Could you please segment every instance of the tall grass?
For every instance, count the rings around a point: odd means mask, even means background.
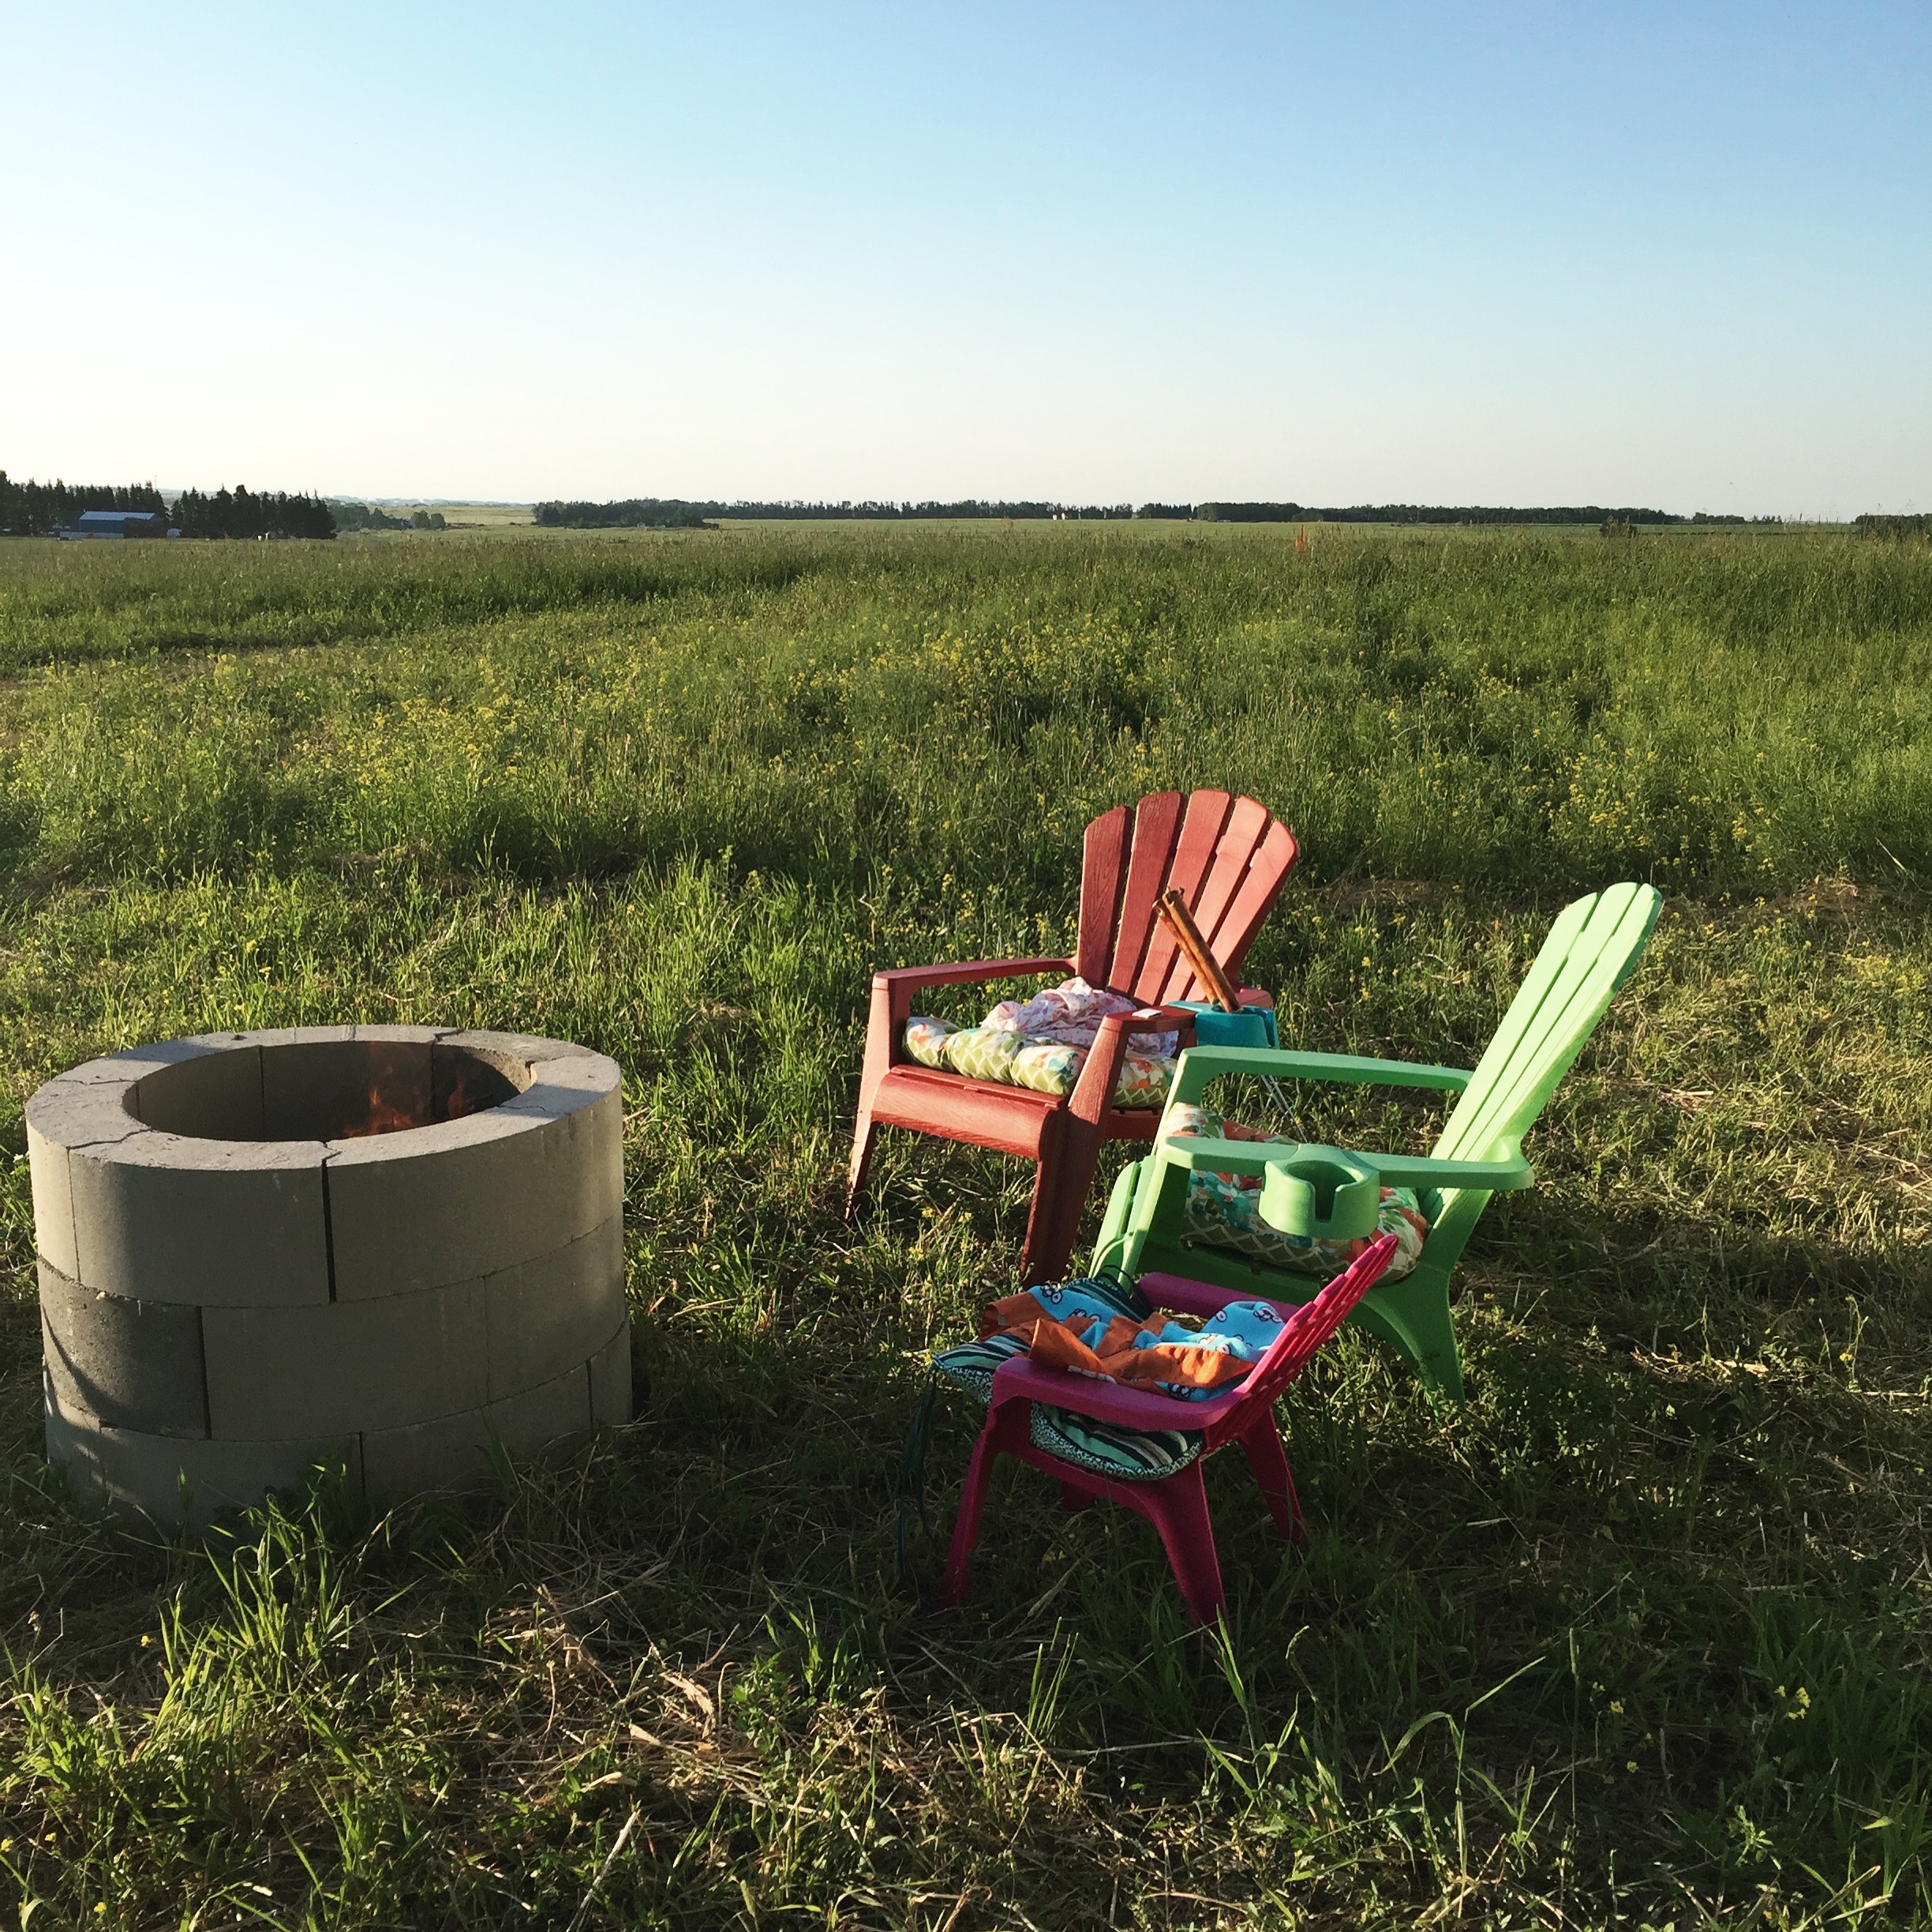
[[[1932,1717],[1926,1528],[1932,1062],[1925,717],[1932,561],[1832,538],[1668,542],[1318,536],[1306,560],[1275,537],[835,532],[335,549],[0,550],[5,893],[0,1311],[0,1895],[34,1925],[567,1926],[630,1818],[590,1923],[921,1926],[1834,1923],[1925,1919]],[[1011,1279],[1026,1177],[971,1151],[893,1142],[873,1214],[848,1229],[836,1213],[867,973],[878,962],[1028,950],[1068,936],[1084,818],[1155,784],[1245,787],[1291,818],[1309,852],[1252,959],[1298,1041],[1470,1063],[1567,893],[1632,873],[1672,895],[1647,961],[1538,1130],[1539,1190],[1494,1204],[1472,1248],[1460,1309],[1472,1399],[1450,1411],[1353,1335],[1295,1387],[1286,1415],[1315,1539],[1284,1556],[1238,1469],[1210,1472],[1232,1601],[1226,1641],[1189,1636],[1152,1537],[1108,1511],[1067,1518],[1024,1470],[997,1490],[965,1616],[926,1612],[973,1417],[945,1409],[930,1458],[934,1527],[896,1574],[895,1472],[923,1355]],[[509,1025],[590,1040],[624,1062],[640,1419],[561,1468],[506,1470],[491,1497],[371,1512],[331,1481],[192,1544],[73,1519],[38,1457],[38,1347],[20,1104],[47,1073],[124,1042],[211,1028],[346,1017]],[[1384,1145],[1427,1132],[1406,1106],[1345,1093],[1314,1111],[1323,1133]]]
[[[390,549],[265,546],[141,555],[21,552],[0,596],[0,656],[20,667],[5,829],[25,861],[170,875],[413,844],[444,861],[553,878],[732,850],[741,864],[837,886],[890,856],[927,877],[1045,893],[1064,891],[1077,825],[1126,788],[1214,781],[1240,784],[1290,811],[1323,874],[1422,878],[1542,894],[1621,872],[1689,891],[1787,889],[1822,873],[1878,878],[1932,869],[1932,564],[1925,552],[1823,537],[1615,545],[1521,537],[1330,541],[1301,557],[1279,541],[699,535],[626,544],[450,541]],[[354,645],[320,654],[264,648],[329,639]]]

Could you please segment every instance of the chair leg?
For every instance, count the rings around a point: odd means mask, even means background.
[[[891,1065],[895,1028],[890,992],[874,982],[857,1101],[844,1218],[852,1219],[869,1170],[878,1129],[873,1117],[873,1104],[878,1088]]]
[[[1058,1203],[1061,1185],[1064,1117],[1050,1117],[1045,1123],[1036,1161],[1035,1177],[1024,1242],[1021,1266],[1021,1287],[1055,1282],[1064,1279],[1065,1252],[1059,1252]]]
[[[1040,1151],[1023,1258],[1023,1286],[1058,1282],[1066,1279],[1080,1221],[1095,1168],[1101,1136],[1079,1118],[1064,1114],[1050,1124]]]
[[[1022,1402],[1007,1404],[989,1417],[976,1442],[969,1463],[949,1549],[942,1596],[946,1606],[957,1608],[963,1601],[969,1586],[971,1557],[976,1544],[992,1468],[999,1455],[1013,1447],[1016,1421],[1023,1442],[1030,1417],[1030,1406]]]
[[[1214,1622],[1226,1596],[1203,1482],[1200,1462],[1196,1462],[1182,1472],[1146,1486],[1144,1511],[1159,1531],[1178,1586],[1196,1623],[1205,1625]]]
[[[1448,1296],[1448,1269],[1432,1264],[1426,1251],[1421,1263],[1410,1276],[1394,1283],[1378,1283],[1356,1309],[1354,1319],[1388,1341],[1414,1365],[1426,1387],[1459,1403],[1464,1398],[1460,1361]]]
[[[1069,1115],[1063,1133],[1059,1176],[1056,1185],[1058,1207],[1054,1223],[1054,1253],[1050,1280],[1065,1279],[1069,1273],[1081,1220],[1091,1186],[1105,1134],[1078,1117]]]
[[[1093,1507],[1096,1499],[1092,1493],[1073,1483],[1063,1481],[1059,1483],[1061,1507],[1069,1513],[1080,1513]]]
[[[1307,1533],[1278,1425],[1271,1413],[1260,1416],[1240,1439],[1252,1472],[1266,1500],[1279,1533],[1294,1544],[1305,1543]]]
[[[867,1177],[878,1130],[868,1104],[862,1103],[856,1121],[848,1174],[848,1188],[844,1215],[848,1222],[853,1218]]]

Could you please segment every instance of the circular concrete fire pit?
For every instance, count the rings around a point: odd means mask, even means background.
[[[616,1063],[577,1045],[513,1035],[418,1028],[344,1026],[198,1036],[91,1061],[42,1086],[27,1108],[43,1335],[48,1455],[68,1469],[75,1491],[170,1522],[254,1502],[326,1459],[346,1462],[351,1481],[374,1496],[459,1485],[485,1477],[492,1443],[523,1455],[631,1413],[631,1371],[622,1246],[622,1112]]]

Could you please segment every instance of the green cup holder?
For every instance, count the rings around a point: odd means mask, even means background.
[[[1267,1163],[1258,1208],[1261,1219],[1281,1232],[1305,1238],[1345,1241],[1364,1238],[1376,1232],[1382,1191],[1376,1171],[1365,1163],[1331,1148],[1309,1148],[1286,1158]]]

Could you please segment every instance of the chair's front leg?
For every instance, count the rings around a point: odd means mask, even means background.
[[[900,1005],[909,1005],[909,993],[902,993],[883,974],[874,977],[849,1164],[846,1218],[851,1219],[866,1181],[878,1130],[872,1117],[877,1090],[893,1064],[905,1017],[894,1010]]]
[[[1101,1149],[1108,1137],[1106,1122],[1113,1108],[1121,1069],[1136,1032],[1180,1031],[1185,1038],[1191,1026],[1191,1015],[1162,1013],[1159,1020],[1136,1021],[1130,1015],[1111,1015],[1103,1021],[1061,1119],[1060,1140],[1046,1237],[1039,1244],[1036,1268],[1026,1283],[1064,1279]]]
[[[954,1608],[962,1604],[969,1586],[971,1556],[976,1543],[993,1466],[1000,1453],[1009,1453],[1024,1443],[1030,1423],[1031,1404],[1016,1400],[992,1410],[976,1442],[969,1464],[950,1546],[942,1589],[944,1603]]]
[[[1224,1589],[1202,1477],[1202,1463],[1198,1460],[1178,1473],[1142,1486],[1143,1509],[1159,1533],[1179,1589],[1196,1623],[1204,1625],[1213,1623],[1224,1600]]]

